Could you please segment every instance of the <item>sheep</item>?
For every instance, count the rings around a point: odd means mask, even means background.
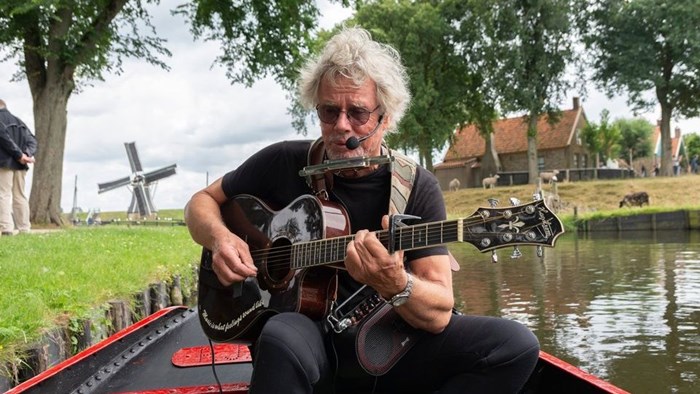
[[[460,188],[461,184],[459,180],[456,177],[449,182],[449,190],[452,191],[456,191]]]
[[[542,172],[540,173],[540,177],[544,183],[546,183],[557,182],[558,180],[556,176],[559,172],[558,170],[551,170],[553,171],[546,172]]]
[[[645,203],[649,206],[649,195],[645,192],[635,192],[637,193],[632,193],[625,195],[623,199],[620,201],[619,206],[621,209],[625,205],[629,207],[636,206],[642,207]]]
[[[489,188],[493,188],[496,186],[499,175],[495,175],[491,177],[487,177],[482,180],[482,184],[484,189]]]

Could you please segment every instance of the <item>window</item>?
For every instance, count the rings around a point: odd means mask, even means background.
[[[578,154],[574,154],[573,159],[573,168],[578,168],[579,156]]]
[[[538,169],[539,171],[543,171],[545,168],[545,164],[544,157],[538,157]]]

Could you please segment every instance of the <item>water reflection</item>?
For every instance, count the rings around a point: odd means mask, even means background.
[[[450,249],[460,263],[461,269],[454,277],[456,302],[464,313],[506,316],[526,324],[536,333],[544,350],[634,393],[683,393],[700,392],[700,263],[700,233],[695,232],[600,233],[585,237],[566,234],[558,239],[555,249],[546,248],[543,258],[538,258],[533,247],[520,247],[523,256],[518,260],[510,260],[511,249],[499,250],[499,263],[491,264],[489,254],[482,254],[469,244],[451,244]]]

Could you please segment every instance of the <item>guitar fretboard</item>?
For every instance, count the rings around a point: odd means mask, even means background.
[[[454,242],[463,242],[463,219],[457,219],[395,228],[394,238],[394,250],[402,250],[406,251]],[[354,236],[339,237],[319,240],[292,245],[291,264],[291,269],[300,269],[342,262],[345,258],[345,252],[349,243],[353,240]],[[389,246],[389,231],[385,230],[376,233],[382,245]]]

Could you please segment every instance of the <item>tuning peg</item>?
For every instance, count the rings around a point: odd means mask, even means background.
[[[494,198],[490,198],[487,200],[491,208],[492,207],[496,207],[498,205],[499,201],[498,199]]]
[[[512,253],[510,257],[512,259],[519,259],[522,255],[522,254],[519,249],[518,246],[515,246]]]
[[[540,245],[539,244],[536,248],[536,253],[539,258],[543,257],[544,251],[542,246]]]
[[[516,206],[521,204],[521,201],[518,199],[514,197],[511,197],[509,200],[512,206]]]
[[[498,263],[498,256],[495,250],[492,250],[492,254],[491,258],[493,264]]]

